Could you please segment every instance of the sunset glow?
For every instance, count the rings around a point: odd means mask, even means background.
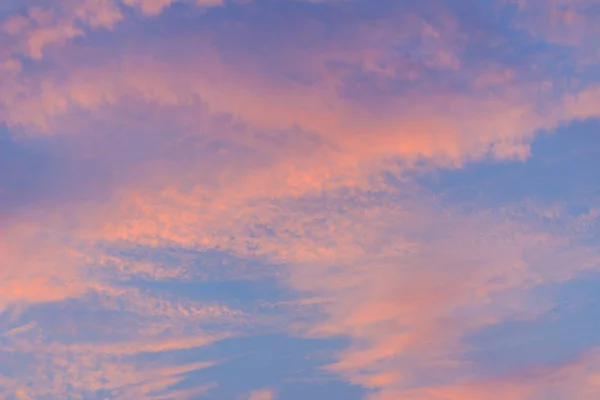
[[[0,0],[0,399],[421,400],[599,400],[600,391],[600,3],[595,0]]]

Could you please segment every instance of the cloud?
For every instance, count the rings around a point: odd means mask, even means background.
[[[166,299],[161,302],[150,296],[131,298],[136,293],[110,294],[98,289],[98,293],[88,293],[79,299],[19,309],[10,308],[12,322],[2,324],[15,326],[0,335],[0,351],[3,361],[0,374],[3,384],[0,392],[6,397],[18,392],[30,398],[48,397],[54,398],[66,395],[77,397],[95,397],[103,394],[132,400],[141,396],[149,398],[186,398],[211,389],[215,384],[201,384],[179,389],[172,387],[185,381],[189,373],[217,365],[216,361],[177,362],[170,366],[155,360],[168,359],[170,354],[207,347],[230,336],[222,327],[220,333],[214,326],[222,326],[223,315],[207,309],[204,313],[198,308],[186,308]],[[197,325],[211,327],[210,332],[199,329]],[[23,325],[21,321],[30,321]]]
[[[109,395],[121,398],[190,398],[218,387],[222,381],[181,389],[187,374],[215,366],[216,360],[146,363],[144,359],[203,347],[268,326],[288,334],[315,339],[343,338],[347,344],[323,370],[371,391],[372,398],[462,399],[497,396],[527,400],[542,396],[547,379],[485,376],[469,357],[463,338],[485,327],[510,320],[537,318],[553,305],[534,290],[541,285],[562,283],[598,266],[597,247],[591,242],[593,224],[554,212],[551,224],[538,211],[515,204],[466,211],[461,204],[444,204],[437,194],[423,189],[410,173],[463,168],[467,163],[521,161],[530,157],[530,143],[542,132],[578,119],[595,118],[598,93],[594,85],[569,85],[549,66],[534,71],[516,59],[537,42],[534,35],[515,38],[528,11],[513,14],[503,33],[479,26],[458,9],[435,2],[381,2],[377,7],[359,1],[321,4],[262,2],[226,5],[222,12],[188,16],[191,3],[168,9],[174,1],[63,1],[55,7],[26,6],[26,12],[4,19],[2,40],[11,45],[3,53],[0,117],[11,132],[0,165],[0,206],[0,309],[2,313],[0,351],[18,367],[0,372],[5,389],[24,398]],[[289,315],[278,321],[262,304],[248,304],[242,311],[226,301],[200,302],[184,291],[166,295],[156,288],[169,282],[196,283],[190,264],[209,282],[220,274],[208,270],[201,256],[215,250],[233,257],[232,275],[246,279],[242,259],[274,266],[268,274],[257,264],[254,274],[276,277],[280,286],[301,298],[289,303],[310,305],[311,316],[277,302]],[[583,400],[595,390],[594,354],[589,359],[552,370],[558,392],[570,390],[575,380]],[[544,37],[551,51],[524,56],[539,65],[558,48],[552,37]],[[249,399],[274,398],[275,388],[248,393]],[[151,252],[154,257],[131,256],[132,249]],[[165,35],[148,37],[148,30],[163,27]],[[567,65],[581,65],[578,56],[570,55]]]
[[[11,57],[9,61],[16,62],[14,56],[23,55],[40,61],[44,56],[44,50],[49,46],[63,45],[76,38],[86,36],[89,31],[100,30],[112,30],[125,19],[127,14],[123,6],[133,7],[139,10],[144,17],[154,17],[160,14],[173,3],[180,2],[178,0],[62,0],[49,7],[43,2],[35,1],[27,3],[25,14],[11,15],[1,23],[2,31],[10,37],[7,41],[12,44],[8,49],[6,57]],[[206,7],[222,6],[223,2],[219,0],[198,0],[189,4]]]
[[[18,226],[3,226],[3,235],[0,241],[0,262],[3,266],[0,272],[2,279],[2,295],[0,295],[0,310],[12,302],[29,301],[56,301],[66,298],[83,294],[86,289],[86,281],[79,276],[78,263],[86,263],[87,256],[59,243],[53,238],[43,238],[44,230],[38,231],[35,226],[28,225],[26,221],[21,221]]]
[[[182,1],[180,0],[123,0],[123,3],[131,7],[137,7],[144,16],[152,17],[160,14],[168,7],[173,4]],[[187,3],[205,7],[212,7],[225,5],[223,0],[196,0],[194,1],[188,1]]]
[[[529,293],[533,287],[549,282],[563,282],[575,276],[580,268],[595,268],[599,260],[594,251],[577,247],[568,238],[548,236],[544,228],[537,232],[534,224],[523,225],[523,217],[517,226],[498,215],[484,215],[459,216],[447,210],[438,214],[431,207],[421,212],[419,205],[403,201],[398,208],[379,208],[374,200],[372,207],[358,209],[358,215],[369,215],[344,226],[342,232],[334,231],[319,238],[325,242],[337,240],[337,251],[326,261],[324,256],[299,264],[292,272],[289,283],[298,290],[313,294],[322,301],[321,311],[326,316],[316,325],[298,326],[299,330],[312,337],[342,336],[350,339],[353,345],[339,354],[339,361],[329,366],[328,370],[344,375],[352,382],[370,388],[388,391],[395,387],[409,387],[418,382],[424,386],[446,379],[452,382],[460,379],[461,370],[474,375],[473,365],[462,357],[468,349],[461,341],[462,337],[485,326],[507,320],[534,318],[547,312],[550,303]],[[338,235],[350,238],[361,237],[361,244],[374,243],[373,247],[360,248],[357,243],[344,243]]]
[[[261,390],[256,390],[251,392],[248,397],[248,400],[272,400],[276,399],[274,391],[270,389],[259,389]]]
[[[42,59],[44,48],[50,45],[61,45],[77,37],[84,36],[86,32],[81,25],[94,29],[111,29],[124,18],[121,11],[116,3],[110,0],[83,0],[81,1],[67,1],[58,3],[57,7],[47,8],[37,5],[29,6],[25,15],[12,15],[2,23],[2,30],[10,36],[13,44],[10,48],[17,54],[22,54],[38,60]]]
[[[383,393],[372,398],[379,400],[395,399],[400,398],[410,400],[453,399],[478,399],[483,397],[493,399],[504,399],[508,398],[521,399],[535,399],[550,398],[564,400],[575,397],[584,400],[593,399],[598,390],[597,374],[599,365],[596,349],[592,349],[589,353],[569,364],[555,367],[539,366],[529,370],[519,371],[520,376],[515,375],[504,377],[448,386],[441,386],[430,388],[419,388],[412,390]]]

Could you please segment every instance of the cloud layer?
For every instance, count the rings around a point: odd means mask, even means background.
[[[515,359],[509,371],[496,368],[499,361],[473,357],[496,342],[472,343],[468,338],[518,322],[534,322],[549,316],[561,302],[553,292],[585,276],[595,276],[598,265],[596,183],[573,177],[575,184],[592,189],[577,197],[560,197],[562,180],[530,173],[531,189],[515,200],[505,176],[514,166],[543,175],[553,165],[574,165],[596,142],[573,140],[587,120],[595,133],[599,96],[596,75],[595,2],[493,1],[277,1],[61,0],[50,5],[40,0],[8,5],[0,10],[0,393],[6,398],[182,398],[294,399],[303,393],[313,399],[342,386],[341,397],[392,400],[505,399],[593,399],[598,390],[598,345],[590,346],[558,364]],[[260,378],[240,375],[244,362],[272,334],[292,340]],[[576,145],[573,155],[560,145],[539,145],[554,135]],[[504,182],[489,203],[482,181]],[[467,172],[480,177],[470,186],[462,180]]]

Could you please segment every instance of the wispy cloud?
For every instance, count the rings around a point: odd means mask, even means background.
[[[273,400],[276,398],[274,392],[270,389],[259,389],[261,390],[256,390],[251,392],[248,397],[248,400]]]
[[[339,379],[354,393],[376,399],[464,399],[486,397],[531,400],[544,397],[592,399],[597,387],[595,346],[560,365],[531,365],[503,374],[491,374],[484,361],[472,359],[466,337],[490,327],[547,316],[558,300],[541,292],[544,287],[560,286],[585,273],[596,274],[599,260],[593,194],[570,205],[557,197],[558,188],[549,184],[543,205],[528,198],[486,204],[479,193],[448,201],[440,189],[423,184],[441,171],[452,175],[470,169],[493,181],[488,165],[508,166],[546,157],[531,148],[556,129],[575,129],[573,122],[597,118],[597,45],[587,39],[594,30],[595,9],[591,2],[496,1],[487,3],[426,1],[257,2],[144,0],[63,0],[53,3],[31,1],[1,9],[0,58],[0,244],[0,384],[8,398],[203,398],[286,399],[283,371],[273,364],[272,380],[232,385],[232,375],[218,375],[254,349],[235,348],[237,339],[276,333],[304,341],[338,341],[325,355],[305,354],[319,366],[305,382]],[[229,346],[235,349],[224,358],[217,350]],[[310,373],[294,365],[297,376]]]

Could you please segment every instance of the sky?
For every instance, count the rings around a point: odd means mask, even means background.
[[[0,5],[0,399],[351,400],[597,400],[600,395],[600,71],[600,0],[1,0]]]

